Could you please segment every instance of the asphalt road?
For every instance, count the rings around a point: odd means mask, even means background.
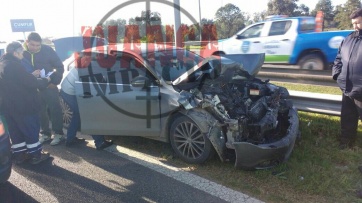
[[[27,164],[19,165],[14,165],[11,177],[8,182],[0,186],[0,203],[6,203],[49,202],[124,202],[130,202],[134,203],[139,202],[191,202],[195,203],[200,202],[216,203],[229,202],[261,202],[244,194],[230,189],[172,166],[166,165],[154,157],[129,149],[115,145],[104,151],[95,150],[90,141],[87,145],[70,148],[63,146],[65,145],[55,146],[44,145],[44,148],[51,153],[52,158],[44,163],[37,165],[31,165]]]

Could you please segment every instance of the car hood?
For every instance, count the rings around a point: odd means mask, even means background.
[[[173,85],[177,85],[188,78],[189,75],[196,71],[203,66],[208,63],[214,68],[218,75],[223,76],[223,80],[230,80],[236,77],[254,77],[261,69],[264,62],[265,57],[265,53],[259,53],[257,54],[234,54],[218,56],[212,56],[205,59],[183,74],[172,82]]]

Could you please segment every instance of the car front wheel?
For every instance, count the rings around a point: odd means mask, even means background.
[[[170,142],[173,149],[178,156],[183,160],[188,163],[195,164],[199,164],[204,162],[209,159],[212,155],[213,149],[210,141],[197,125],[196,123],[189,118],[185,116],[181,116],[183,117],[179,117],[172,123],[170,133]]]

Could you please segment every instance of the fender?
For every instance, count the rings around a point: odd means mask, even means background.
[[[226,140],[221,128],[222,124],[217,120],[209,113],[206,111],[202,109],[193,109],[182,112],[190,118],[196,123],[197,123],[200,128],[201,131],[206,134],[212,144],[218,155],[221,161],[224,162],[226,159]]]

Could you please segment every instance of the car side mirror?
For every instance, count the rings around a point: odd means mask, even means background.
[[[244,39],[247,38],[243,35],[238,35],[237,34],[236,39]]]
[[[135,77],[131,82],[131,85],[135,87],[143,87],[147,84],[149,84],[149,78],[148,78],[144,76],[139,76]]]

